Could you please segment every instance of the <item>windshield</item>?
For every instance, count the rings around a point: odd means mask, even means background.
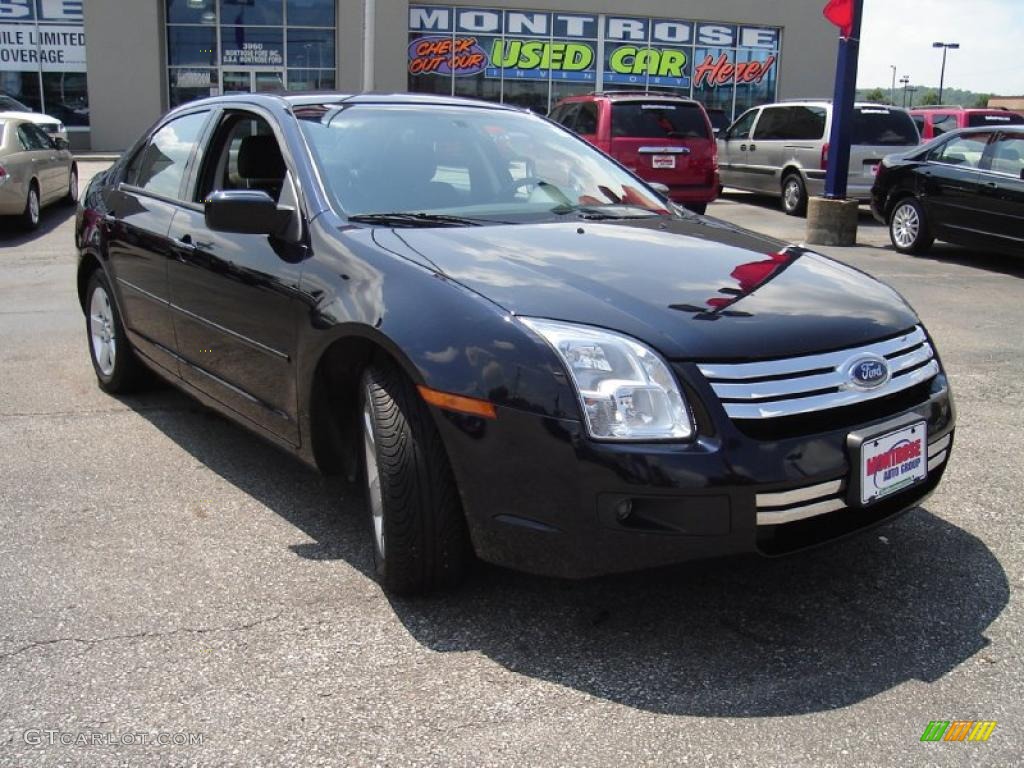
[[[852,141],[853,145],[876,146],[895,146],[916,145],[920,143],[919,134],[910,115],[901,110],[880,107],[860,107],[855,110]]]
[[[436,213],[484,221],[525,222],[588,210],[616,216],[647,216],[667,213],[662,202],[640,182],[584,142],[546,120],[527,113],[470,107],[426,105],[353,105],[341,108],[321,105],[297,107],[295,112],[311,147],[324,182],[341,211],[350,216],[390,213]]]

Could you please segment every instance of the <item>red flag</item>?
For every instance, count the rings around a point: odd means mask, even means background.
[[[854,16],[854,0],[829,0],[825,6],[823,12],[824,17],[829,21],[840,28],[843,37],[850,37],[852,34]]]

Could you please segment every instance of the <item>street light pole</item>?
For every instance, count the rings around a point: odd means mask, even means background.
[[[899,80],[903,87],[903,107],[906,108],[907,104],[907,90],[910,80],[909,76],[905,75]]]
[[[959,44],[954,42],[947,43],[945,42],[933,42],[933,48],[942,48],[943,50],[941,71],[940,78],[940,85],[938,97],[940,105],[943,101],[944,79],[947,51],[950,49],[959,49]]]
[[[897,67],[894,65],[890,65],[890,69],[892,70],[892,80],[890,96],[890,102],[895,106],[895,98],[896,76]]]

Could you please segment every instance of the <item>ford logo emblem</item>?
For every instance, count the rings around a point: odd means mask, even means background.
[[[887,383],[890,378],[890,370],[887,361],[879,356],[870,355],[857,358],[847,366],[847,372],[849,383],[852,387],[860,389],[875,389]]]

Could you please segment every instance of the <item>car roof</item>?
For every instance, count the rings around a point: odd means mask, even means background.
[[[39,113],[19,111],[0,111],[0,118],[5,119],[19,120],[38,123],[41,122],[60,123],[58,119]]]
[[[614,101],[651,101],[655,100],[694,103],[700,103],[694,99],[671,93],[660,92],[624,91],[597,91],[587,94],[579,94],[563,98],[559,102],[577,102],[595,99],[602,99]]]
[[[215,106],[219,104],[235,104],[244,103],[271,108],[289,108],[300,106],[331,104],[396,104],[473,107],[516,112],[525,112],[529,110],[517,106],[443,95],[410,93],[351,93],[324,91],[267,93],[242,93],[218,96],[188,102],[175,109],[174,113],[203,106]]]

